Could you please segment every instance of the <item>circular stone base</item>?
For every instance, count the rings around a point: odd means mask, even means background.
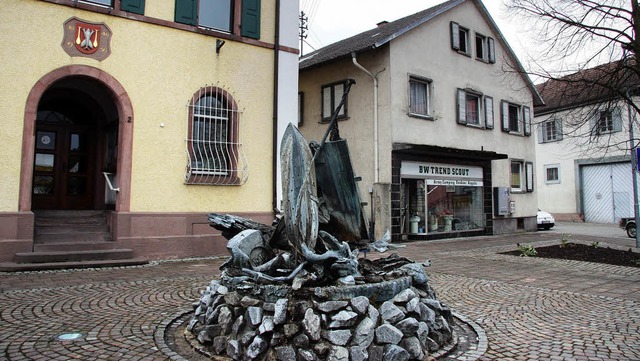
[[[185,330],[190,320],[193,316],[193,313],[188,313],[174,319],[168,324],[164,330],[164,337],[162,341],[166,344],[161,346],[166,346],[171,352],[164,353],[174,361],[181,361],[232,360],[229,358],[215,355],[211,346],[206,346],[199,343],[195,336]],[[483,329],[478,325],[462,315],[454,313],[453,334],[452,342],[431,355],[437,360],[445,360],[462,359],[470,361],[476,360],[486,352],[487,346],[487,340]]]

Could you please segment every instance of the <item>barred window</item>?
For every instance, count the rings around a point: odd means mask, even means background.
[[[239,185],[246,182],[248,175],[248,166],[242,147],[241,124],[242,113],[237,109],[237,105],[226,91],[217,87],[207,86],[199,90],[193,97],[189,105],[189,114],[187,138],[187,150],[188,160],[185,180],[187,184],[232,185]]]

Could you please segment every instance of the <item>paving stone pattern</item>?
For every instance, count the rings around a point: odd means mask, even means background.
[[[489,345],[479,360],[640,360],[640,270],[626,267],[608,267],[587,263],[541,259],[525,259],[495,254],[500,250],[515,249],[515,243],[557,242],[561,235],[548,232],[539,232],[525,235],[411,243],[397,252],[419,261],[429,258],[433,264],[427,270],[437,295],[457,313],[464,315],[484,329]],[[175,262],[161,262],[139,267],[92,270],[0,274],[0,359],[15,360],[58,360],[81,359],[114,360],[166,360],[174,358],[160,338],[167,324],[179,314],[191,310],[191,304],[199,298],[201,288],[209,282],[223,259],[201,259]],[[81,332],[85,337],[74,341],[58,341],[55,336],[69,332]],[[603,247],[609,239],[580,236],[585,242],[599,241]],[[628,248],[631,241],[617,240],[611,241]],[[454,359],[470,359],[457,355]]]

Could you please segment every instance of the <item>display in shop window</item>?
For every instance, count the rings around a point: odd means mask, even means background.
[[[483,188],[479,186],[472,186],[467,183],[463,185],[434,185],[433,179],[403,179],[402,198],[404,209],[403,223],[405,227],[405,232],[409,234],[421,234],[440,233],[480,229],[484,228],[483,197]]]

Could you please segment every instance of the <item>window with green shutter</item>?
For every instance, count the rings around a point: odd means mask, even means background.
[[[121,0],[120,5],[121,10],[125,11],[142,15],[144,15],[144,12],[145,0]]]
[[[241,28],[241,36],[248,37],[256,39],[260,39],[260,14],[261,0],[242,0]]]
[[[175,0],[175,22],[191,25],[196,25],[197,21],[197,0]]]

